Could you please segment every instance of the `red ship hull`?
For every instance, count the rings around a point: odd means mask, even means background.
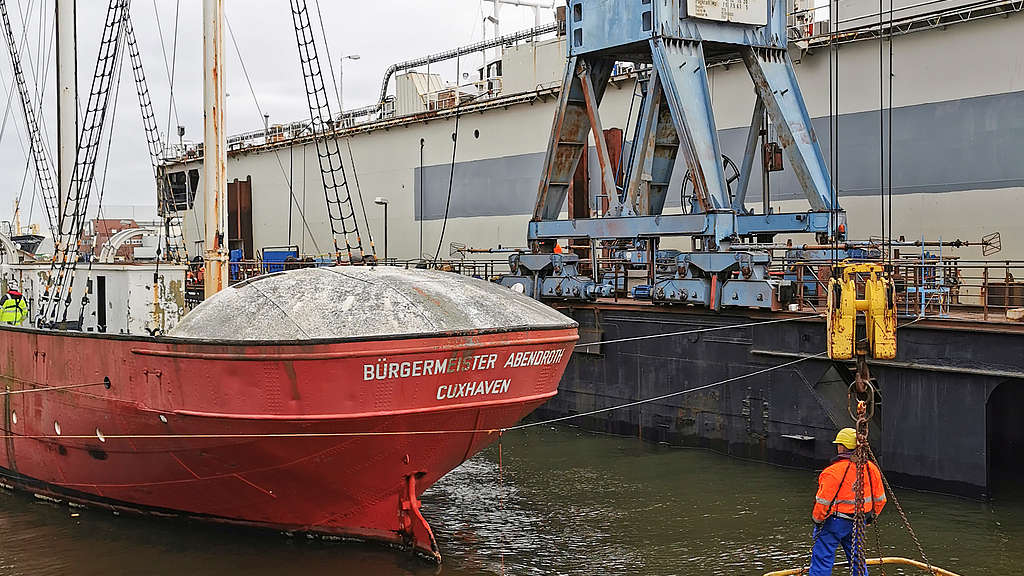
[[[432,534],[419,511],[418,496],[434,482],[497,438],[496,430],[512,425],[554,395],[577,336],[575,328],[480,334],[456,334],[415,338],[254,346],[241,344],[50,332],[6,327],[0,329],[0,374],[8,388],[2,421],[6,439],[0,462],[16,482],[34,491],[125,510],[174,514],[286,531],[300,531],[388,542],[440,560]]]

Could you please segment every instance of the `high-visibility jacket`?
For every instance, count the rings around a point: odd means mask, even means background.
[[[818,488],[812,515],[815,521],[820,522],[835,514],[852,517],[857,512],[856,503],[856,496],[853,489],[857,476],[856,466],[848,455],[841,455],[819,475]],[[865,513],[877,515],[881,512],[886,502],[886,497],[879,469],[873,462],[869,461],[864,466],[863,509]]]
[[[19,325],[23,323],[28,314],[28,309],[27,304],[24,298],[18,298],[8,297],[3,303],[0,312],[0,323]]]

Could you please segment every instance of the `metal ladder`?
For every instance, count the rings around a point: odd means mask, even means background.
[[[120,51],[128,10],[129,0],[111,0],[108,9],[88,101],[78,142],[77,158],[68,198],[63,207],[60,219],[60,234],[55,237],[56,247],[46,287],[40,301],[39,325],[57,327],[67,322],[67,313],[72,301],[72,293],[77,265],[82,231],[95,172],[95,168],[107,112],[111,89],[120,58]]]
[[[340,261],[341,251],[339,240],[340,235],[351,264],[365,262],[368,256],[377,259],[370,241],[371,255],[364,252],[356,215],[337,138],[333,134],[335,126],[324,81],[306,0],[290,0],[300,60],[311,118],[310,128],[315,142],[335,249],[335,258]]]
[[[41,137],[41,132],[25,79],[7,8],[6,0],[0,0],[0,15],[2,15],[4,30],[21,104],[26,121],[30,144],[30,151],[41,190],[52,238],[57,238],[59,231],[59,206],[52,163],[45,150]]]

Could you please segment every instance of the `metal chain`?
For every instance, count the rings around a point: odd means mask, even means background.
[[[878,565],[882,576],[887,576],[884,567],[884,563],[881,562],[881,560],[884,556],[884,554],[881,542],[880,525],[876,518],[876,520],[873,524],[874,528],[873,531],[875,535],[876,541],[876,546],[878,551],[879,561]]]
[[[853,455],[853,461],[855,466],[854,497],[853,557],[851,559],[851,573],[855,575],[867,576],[860,571],[866,572],[866,565],[864,549],[865,539],[865,498],[864,494],[865,478],[865,470],[867,457],[867,447],[868,421],[866,415],[866,402],[859,400],[857,408],[858,417],[856,423],[856,445]],[[872,496],[872,510],[873,508],[873,494]]]
[[[918,537],[911,526],[909,521],[904,511],[900,505],[885,475],[880,473],[881,477],[888,495],[892,500],[905,526],[912,537],[919,553],[922,559],[927,566],[930,574],[935,575],[935,570],[928,559],[922,547]],[[877,460],[868,445],[867,450],[869,455],[872,460]]]

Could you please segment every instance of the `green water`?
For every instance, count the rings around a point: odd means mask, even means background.
[[[399,575],[560,574],[753,575],[806,563],[809,554],[811,509],[816,473],[741,461],[710,452],[668,448],[632,439],[594,435],[569,428],[540,427],[506,434],[501,445],[502,481],[499,485],[498,447],[494,445],[443,479],[423,496],[425,515],[434,527],[445,563],[438,571],[402,554],[374,546],[326,543],[147,518],[115,517],[106,512],[69,510],[66,506],[41,503],[26,495],[0,497],[0,575],[113,574],[204,574]],[[1024,494],[1007,494],[985,503],[900,490],[895,492],[932,563],[965,575],[1024,574]],[[919,556],[891,500],[878,523],[885,555]],[[904,573],[890,567],[887,574],[921,574],[912,569]],[[875,554],[875,536],[870,532],[869,552]]]

